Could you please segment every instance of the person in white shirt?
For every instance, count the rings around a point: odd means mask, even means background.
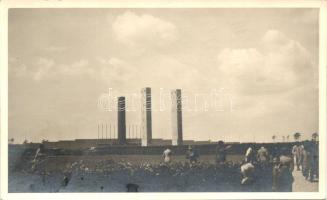
[[[241,173],[243,177],[241,181],[241,184],[244,185],[251,184],[254,180],[254,174],[255,168],[253,164],[251,163],[246,163],[241,166]]]
[[[163,156],[164,162],[165,163],[170,163],[172,159],[171,156],[172,158],[172,151],[170,149],[166,149],[163,153],[162,158]]]
[[[253,163],[255,160],[255,156],[254,149],[250,146],[247,150],[245,156],[245,162],[249,162]]]

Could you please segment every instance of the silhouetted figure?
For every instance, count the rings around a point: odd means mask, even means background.
[[[293,158],[294,162],[294,165],[296,165],[297,171],[300,171],[300,167],[302,158],[302,150],[301,146],[297,143],[293,146],[292,150]]]
[[[304,146],[304,148],[302,152],[302,173],[306,180],[308,180],[309,176],[309,172],[311,168],[311,160],[310,162],[312,155],[311,157],[311,152],[309,151],[309,147],[307,143],[305,143]]]
[[[315,159],[315,153],[312,145],[310,142],[306,142],[304,145],[303,156],[302,168],[302,172],[306,180],[308,180],[312,182],[314,179],[315,169],[319,168],[314,164],[317,163],[317,154]]]

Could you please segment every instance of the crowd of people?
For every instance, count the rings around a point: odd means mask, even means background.
[[[292,151],[292,153],[294,161],[296,168],[296,170],[301,171],[306,180],[310,181],[311,182],[315,181],[319,179],[319,172],[318,168],[319,164],[319,155],[318,144],[314,142],[310,143],[306,142],[307,143],[297,143],[293,146]]]
[[[266,147],[262,146],[256,151],[254,145],[250,146],[246,149],[243,161],[241,162],[240,171],[242,175],[241,184],[244,185],[249,185],[253,183],[258,176],[266,176],[266,181],[269,182],[271,181],[272,191],[279,192],[291,192],[293,183],[294,182],[293,173],[294,168],[299,171],[301,170],[305,179],[311,182],[319,180],[319,172],[318,168],[319,154],[318,145],[316,141],[307,142],[298,142],[293,146],[291,150],[285,147],[278,149],[274,148],[270,153]],[[226,158],[227,152],[231,145],[226,146],[223,141],[219,141],[217,145],[215,159],[216,157],[216,164],[219,165],[226,163]],[[186,156],[190,163],[191,164],[196,164],[199,157],[199,155],[193,147],[189,146]],[[172,160],[172,152],[170,149],[166,149],[162,155],[164,163],[170,163]]]
[[[139,166],[126,162],[105,161],[96,163],[95,168],[91,169],[87,164],[81,161],[72,163],[69,168],[68,172],[64,172],[63,187],[67,186],[71,178],[73,172],[80,174],[93,171],[104,175],[125,172],[135,177],[137,173],[141,177],[166,177],[173,176],[175,181],[180,179],[180,183],[186,180],[192,180],[197,177],[207,176],[208,172],[216,174],[214,176],[206,178],[205,181],[209,182],[223,180],[225,176],[234,183],[238,178],[240,187],[249,191],[260,191],[291,192],[294,180],[293,175],[293,170],[301,171],[306,180],[311,182],[319,180],[319,173],[318,166],[319,154],[318,145],[315,141],[307,142],[298,142],[292,147],[284,146],[280,148],[274,147],[269,149],[262,145],[259,149],[254,145],[250,145],[244,150],[243,159],[237,162],[232,162],[228,160],[229,150],[233,146],[227,145],[223,141],[219,141],[215,150],[215,164],[211,164],[199,161],[200,155],[195,147],[189,146],[186,152],[185,158],[189,162],[174,161],[173,156],[173,151],[168,148],[163,151],[161,164],[154,164],[144,163]],[[44,170],[41,169],[45,162],[44,148],[40,147],[33,158],[31,169],[33,171],[37,170],[41,171],[44,177]],[[254,188],[255,184],[259,188]],[[232,187],[239,187],[235,185]]]

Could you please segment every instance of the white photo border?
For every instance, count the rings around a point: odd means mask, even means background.
[[[327,111],[326,106],[326,45],[327,47],[326,38],[327,1],[321,0],[247,0],[240,1],[214,0],[183,0],[179,1],[161,0],[142,0],[138,1],[126,0],[61,0],[4,0],[0,2],[0,46],[0,67],[1,117],[1,123],[0,168],[0,177],[1,181],[0,188],[0,199],[41,199],[55,200],[60,199],[95,199],[99,200],[106,199],[204,199],[326,199],[326,194],[326,115]],[[226,193],[222,192],[176,193],[81,193],[8,193],[8,91],[8,11],[12,8],[318,8],[319,10],[319,133],[320,145],[319,143],[320,154],[319,171],[320,169],[319,192],[293,192],[289,193],[251,192],[232,192]]]

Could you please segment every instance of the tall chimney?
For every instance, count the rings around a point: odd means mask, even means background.
[[[121,144],[125,144],[126,142],[126,122],[125,105],[126,107],[125,101],[125,97],[118,97],[118,131],[118,143]]]
[[[148,88],[143,88],[141,91],[142,96],[141,101],[141,115],[142,113],[141,122],[141,132],[142,130],[141,137],[142,137],[141,141],[141,145],[144,146],[148,146],[152,139],[152,113],[151,115],[152,110],[151,105],[152,105],[151,100],[151,88],[147,87]]]
[[[182,106],[181,89],[171,90],[172,106],[172,119],[171,123],[172,127],[172,145],[182,145],[183,141],[182,124]]]

